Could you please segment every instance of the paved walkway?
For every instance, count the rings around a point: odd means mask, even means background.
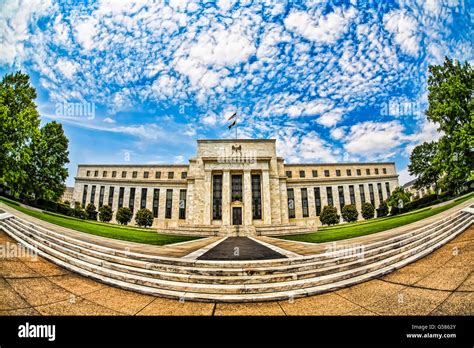
[[[0,259],[0,315],[207,315],[388,315],[474,315],[474,226],[459,236],[430,255],[386,276],[336,291],[300,299],[273,302],[236,304],[185,302],[136,293],[112,287],[70,272],[42,258],[34,260],[27,256],[5,257],[5,251],[10,249],[16,243],[4,233],[0,231],[0,250],[4,253]]]
[[[272,259],[285,258],[285,256],[251,239],[247,237],[229,237],[197,258],[200,260],[226,260],[230,261],[235,260],[259,260]]]

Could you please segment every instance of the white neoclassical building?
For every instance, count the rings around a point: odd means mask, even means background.
[[[287,164],[276,153],[276,141],[272,139],[226,139],[222,140],[197,140],[197,155],[186,165],[98,165],[89,164],[79,165],[75,181],[73,201],[86,205],[91,202],[98,207],[109,204],[115,213],[119,207],[129,207],[134,213],[142,208],[149,208],[154,214],[154,227],[174,233],[247,234],[295,233],[313,230],[320,224],[319,215],[324,205],[334,205],[339,212],[345,204],[355,204],[359,212],[363,202],[370,202],[377,208],[398,185],[398,177],[394,162],[366,163],[337,163]]]

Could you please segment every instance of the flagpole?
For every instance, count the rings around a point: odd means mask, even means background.
[[[237,123],[238,117],[236,114],[236,120],[235,129],[235,133],[236,141],[238,139],[237,134]]]

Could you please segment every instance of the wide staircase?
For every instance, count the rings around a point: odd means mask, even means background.
[[[458,235],[473,223],[472,207],[453,214],[423,227],[379,241],[366,244],[361,248],[355,248],[357,252],[341,255],[339,250],[334,255],[329,252],[305,256],[258,261],[209,261],[155,256],[104,247],[46,229],[14,216],[6,217],[0,220],[0,228],[20,243],[36,251],[41,256],[69,270],[111,285],[138,292],[183,300],[200,301],[239,302],[282,300],[306,296],[337,289],[368,280],[388,273],[429,254]]]

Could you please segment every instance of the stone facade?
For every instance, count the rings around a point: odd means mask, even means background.
[[[284,159],[276,155],[275,139],[223,140],[198,140],[196,157],[189,159],[189,165],[79,165],[75,181],[73,201],[86,205],[92,201],[97,207],[110,203],[115,213],[120,206],[133,207],[134,213],[142,207],[150,209],[155,215],[154,226],[163,229],[184,226],[214,226],[223,231],[238,228],[251,234],[259,226],[299,225],[313,227],[320,225],[318,214],[322,208],[330,203],[332,192],[332,203],[339,211],[344,204],[355,203],[359,211],[365,194],[365,201],[373,201],[376,208],[399,184],[394,162],[385,163],[285,164]]]

